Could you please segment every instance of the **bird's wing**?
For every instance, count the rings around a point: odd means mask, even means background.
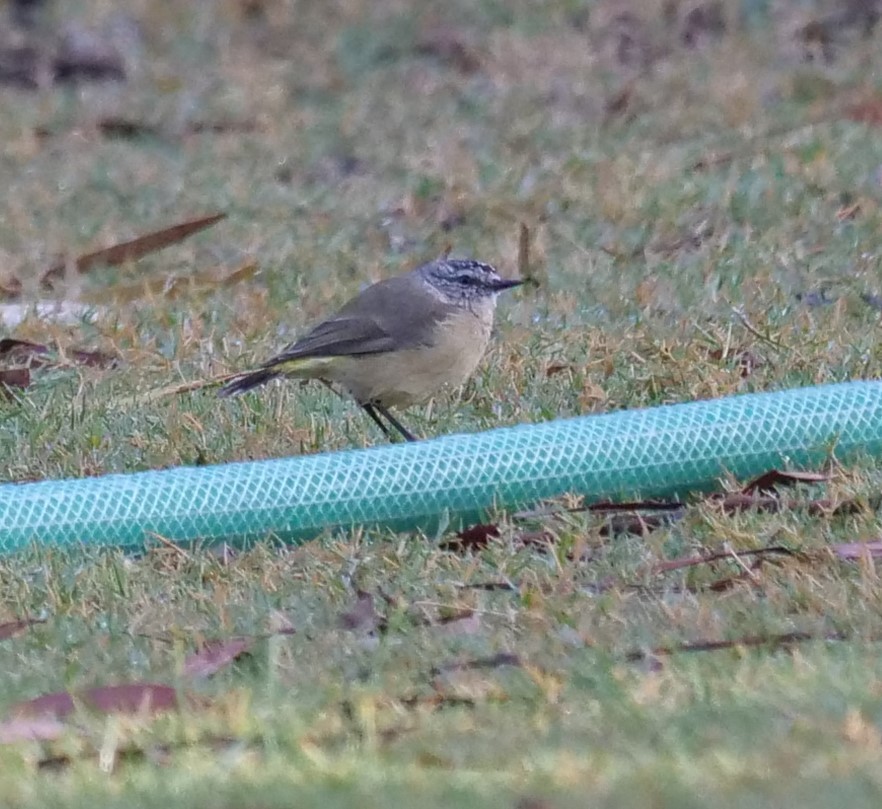
[[[267,362],[264,367],[270,367],[293,360],[314,357],[326,357],[385,352],[394,349],[394,339],[371,319],[347,317],[341,317],[328,320],[321,323],[278,355]]]
[[[406,275],[380,282],[368,288],[348,303],[334,316],[320,323],[263,366],[270,367],[296,359],[382,353],[394,350],[408,349],[431,344],[435,324],[449,315],[451,307],[426,290],[421,282]]]

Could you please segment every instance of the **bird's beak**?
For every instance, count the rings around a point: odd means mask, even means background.
[[[501,278],[493,282],[493,289],[497,292],[522,285],[525,281],[518,279],[503,279]]]

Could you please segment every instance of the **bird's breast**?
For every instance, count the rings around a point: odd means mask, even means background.
[[[431,339],[426,345],[416,348],[358,357],[346,357],[333,376],[360,402],[374,402],[386,407],[405,407],[425,401],[444,388],[454,388],[463,384],[473,372],[484,354],[490,337],[493,321],[493,308],[471,309],[462,308],[450,314],[433,326]]]

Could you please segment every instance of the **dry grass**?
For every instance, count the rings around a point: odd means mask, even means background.
[[[296,454],[378,442],[373,426],[351,405],[317,386],[274,385],[261,394],[219,403],[210,389],[144,398],[144,394],[241,369],[269,354],[364,284],[439,254],[447,246],[516,272],[520,223],[530,226],[535,287],[515,294],[502,306],[496,342],[467,388],[407,415],[417,432],[434,434],[879,374],[877,295],[881,149],[876,128],[849,119],[854,101],[877,106],[878,34],[864,40],[845,24],[832,29],[832,60],[806,62],[803,27],[824,12],[774,3],[724,8],[728,29],[719,41],[699,26],[697,48],[682,44],[689,3],[664,23],[664,4],[636,4],[629,18],[618,4],[457,2],[443,6],[397,2],[155,4],[131,0],[121,12],[142,27],[124,84],[0,91],[0,178],[8,192],[0,230],[0,290],[21,281],[21,303],[45,297],[38,278],[60,252],[68,258],[215,210],[229,215],[210,230],[132,264],[69,275],[54,296],[95,307],[93,320],[64,324],[33,316],[10,333],[19,339],[106,351],[123,358],[119,368],[35,368],[32,387],[0,406],[2,475],[10,481]],[[880,584],[872,558],[845,564],[828,552],[833,543],[877,538],[879,470],[868,463],[835,474],[824,495],[859,506],[836,514],[801,508],[732,514],[698,501],[675,524],[638,536],[607,536],[602,519],[581,514],[527,525],[504,519],[500,538],[474,554],[444,550],[436,537],[352,535],[283,551],[268,543],[224,563],[213,551],[158,548],[135,560],[111,553],[37,551],[2,561],[2,617],[43,616],[48,621],[0,644],[4,705],[49,691],[125,681],[174,681],[211,704],[159,719],[84,716],[62,740],[0,747],[4,805],[282,806],[297,805],[631,806],[752,805],[878,805]],[[207,639],[261,635],[249,658],[196,685],[181,676],[184,657]],[[847,640],[643,658],[634,653],[698,641],[794,633]],[[53,8],[45,26],[104,25],[119,4],[87,0]],[[658,562],[725,547],[732,561],[659,573]],[[771,544],[800,551],[745,574],[738,554]],[[345,630],[358,590],[372,593],[379,620]],[[547,553],[517,542],[525,528],[551,532],[557,541]],[[460,670],[452,665],[502,654],[517,654],[517,664]],[[297,634],[268,637],[287,621]]]

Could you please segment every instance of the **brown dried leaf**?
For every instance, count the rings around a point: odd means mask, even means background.
[[[31,383],[30,370],[27,368],[13,368],[11,369],[0,369],[0,394],[8,398],[12,395],[10,391],[14,388],[21,389],[25,389],[29,387]]]
[[[265,129],[264,125],[258,121],[254,120],[221,120],[217,121],[196,121],[189,124],[186,131],[191,134],[247,134],[264,131]]]
[[[120,361],[118,357],[99,351],[89,351],[77,349],[73,349],[66,352],[67,357],[76,364],[90,367],[103,368],[114,368],[118,366]]]
[[[149,254],[181,241],[189,236],[214,224],[226,217],[226,213],[216,213],[156,231],[113,246],[80,256],[74,263],[78,272],[86,273],[97,266],[116,266],[137,260]],[[41,278],[41,283],[51,288],[53,282],[63,277],[66,265],[66,261],[59,261],[45,271]]]
[[[719,347],[708,350],[707,357],[716,360],[734,360],[740,368],[742,378],[746,378],[752,374],[754,370],[764,365],[766,361],[748,349],[741,349],[733,351],[729,351],[724,355],[724,350]]]
[[[826,473],[821,473],[797,471],[770,470],[751,481],[743,487],[742,492],[746,494],[755,493],[773,493],[779,486],[788,486],[800,483],[822,483],[830,480],[830,475]]]
[[[522,668],[524,664],[520,656],[514,653],[501,652],[488,657],[465,660],[452,661],[433,668],[431,674],[436,675],[455,671],[478,670],[490,670],[506,666]]]
[[[101,32],[89,30],[78,25],[70,24],[64,32],[52,66],[55,82],[63,82],[80,80],[99,81],[113,80],[122,82],[126,77],[125,65],[120,53],[112,42]]]
[[[54,349],[42,344],[9,338],[0,340],[0,361],[32,369],[57,364],[46,359]],[[75,364],[94,367],[107,368],[115,367],[119,363],[119,358],[99,351],[88,351],[80,349],[71,349],[66,352],[66,357]]]
[[[605,123],[609,123],[612,119],[625,114],[629,110],[636,86],[636,82],[632,80],[625,83],[624,86],[607,98],[604,103]]]
[[[561,363],[551,363],[545,367],[545,375],[549,378],[563,372],[574,370],[575,366],[570,363]]]
[[[0,84],[13,86],[24,89],[34,90],[39,88],[44,77],[48,72],[47,67],[48,58],[46,53],[32,45],[26,44],[3,48],[0,52]]]
[[[634,649],[626,654],[626,659],[633,662],[640,661],[652,656],[664,656],[681,653],[717,651],[745,647],[751,647],[768,646],[772,648],[786,647],[797,643],[816,640],[835,641],[847,640],[847,636],[843,633],[837,632],[815,634],[807,632],[796,631],[775,635],[747,636],[729,640],[701,640],[654,648],[650,651]]]
[[[573,509],[574,512],[584,510],[600,513],[645,512],[675,512],[684,508],[684,504],[676,501],[667,502],[659,501],[636,501],[616,503],[605,501],[591,504],[579,509]]]
[[[50,353],[50,349],[44,345],[22,340],[10,338],[5,338],[0,341],[0,360],[16,365],[25,365],[32,368],[40,367],[45,364],[43,357]]]
[[[135,120],[119,117],[109,117],[98,121],[97,126],[98,130],[103,137],[111,139],[129,140],[146,137],[162,138],[162,132],[154,126]]]
[[[554,809],[553,805],[550,801],[540,797],[534,796],[523,796],[518,799],[515,805],[515,809]]]
[[[228,640],[217,640],[206,643],[200,651],[187,657],[183,665],[182,675],[189,678],[204,679],[212,676],[222,669],[230,665],[244,656],[249,654],[254,642],[253,638],[238,637]]]
[[[620,536],[624,535],[637,536],[646,536],[653,531],[666,526],[680,519],[685,514],[685,510],[675,512],[648,514],[615,514],[610,516],[604,524],[599,529],[600,536]]]
[[[677,558],[656,563],[650,568],[653,574],[672,571],[684,568],[726,560],[733,560],[733,554],[730,550]],[[774,555],[795,556],[796,552],[784,546],[768,546],[768,547],[752,550],[738,551],[737,556],[742,557],[759,557],[767,555]]]
[[[684,17],[680,34],[681,42],[688,48],[694,48],[707,41],[720,39],[725,33],[727,26],[722,0],[709,0],[708,2],[700,3],[689,10]]]
[[[441,544],[442,549],[460,551],[481,549],[487,546],[492,539],[497,538],[501,535],[499,528],[494,524],[477,524],[457,532],[455,539],[444,540]]]
[[[179,709],[178,693],[174,687],[162,684],[144,683],[129,683],[118,685],[96,687],[80,692],[75,696],[66,691],[48,694],[17,704],[11,711],[12,717],[54,716],[61,719],[74,712],[78,703],[87,709],[106,714],[121,713],[156,713]]]
[[[451,636],[474,635],[479,633],[482,628],[481,616],[479,612],[472,610],[465,610],[455,614],[441,617],[436,624],[436,628],[441,634]]]
[[[26,618],[7,622],[0,624],[0,640],[5,640],[21,634],[32,626],[39,624],[45,623],[45,619],[31,618]]]
[[[417,43],[415,49],[417,53],[433,56],[464,74],[475,73],[481,66],[480,49],[473,46],[468,40],[464,32],[448,26],[437,26],[426,33]]]
[[[23,289],[23,284],[19,278],[10,274],[4,274],[0,276],[0,300],[9,301],[17,300],[21,296]]]
[[[846,117],[854,121],[867,124],[873,126],[878,126],[882,125],[882,97],[876,96],[872,96],[857,102],[848,107],[846,111]]]

